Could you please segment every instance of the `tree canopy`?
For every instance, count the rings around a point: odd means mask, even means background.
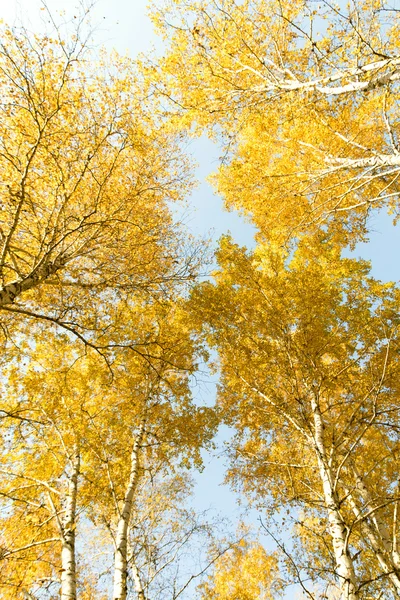
[[[297,534],[304,542],[303,551],[313,551],[303,567],[313,580],[327,580],[328,587],[334,585],[332,574],[346,598],[358,598],[360,589],[388,579],[400,591],[396,546],[397,510],[398,386],[398,288],[370,279],[366,262],[340,257],[340,250],[322,238],[317,245],[303,244],[291,259],[275,248],[259,246],[252,256],[227,239],[222,242],[218,255],[220,268],[215,274],[216,284],[207,282],[198,287],[192,298],[194,314],[199,315],[209,343],[219,350],[221,375],[219,401],[224,421],[235,427],[237,434],[231,449],[230,481],[272,516],[286,505],[304,515],[298,519]],[[326,552],[328,538],[332,548]],[[351,559],[355,554],[361,565]],[[370,557],[371,545],[376,555]]]
[[[51,33],[36,33],[2,24],[0,47],[0,208],[0,384],[2,400],[0,408],[0,592],[5,599],[44,600],[175,600],[194,597],[221,600],[275,600],[291,592],[313,600],[400,599],[399,501],[400,285],[372,277],[370,262],[349,256],[357,241],[369,239],[371,215],[385,209],[397,220],[400,165],[398,102],[400,74],[398,9],[383,0],[353,0],[350,4],[277,0],[165,0],[152,6],[152,19],[164,42],[162,53],[135,60],[92,46],[84,3],[66,30],[59,27],[45,3]],[[213,273],[206,273],[208,245],[195,239],[179,219],[175,204],[187,201],[194,184],[193,165],[186,148],[189,138],[205,134],[217,144],[223,156],[211,182],[229,210],[236,210],[257,227],[254,248],[241,247],[227,234],[219,240]],[[256,509],[273,548],[248,530],[238,540],[221,516],[200,515],[190,504],[194,469],[201,469],[221,423],[231,428],[226,479],[246,506]],[[216,401],[196,397],[196,381],[207,363],[220,376]]]
[[[398,11],[387,3],[358,0],[347,4],[255,0],[240,2],[234,0],[191,2],[168,2],[155,13],[155,21],[166,41],[168,50],[161,64],[160,91],[185,108],[183,121],[222,136],[226,151],[226,158],[214,180],[216,188],[222,195],[228,208],[239,210],[253,221],[264,238],[276,237],[283,243],[328,223],[346,242],[362,237],[367,231],[367,218],[371,210],[386,206],[391,213],[397,214],[398,197],[399,150],[397,109],[399,89],[399,70]],[[184,56],[188,67],[185,71],[176,68]]]

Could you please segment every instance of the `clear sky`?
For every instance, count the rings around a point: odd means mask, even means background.
[[[205,139],[193,142],[189,148],[198,163],[197,176],[200,181],[200,185],[192,197],[186,221],[194,233],[204,236],[209,234],[211,229],[214,240],[229,230],[238,243],[248,246],[252,244],[253,228],[235,214],[223,212],[221,200],[213,195],[210,187],[205,181],[206,176],[215,169],[218,163],[218,149]],[[152,32],[152,25],[146,14],[146,0],[98,0],[93,11],[93,21],[97,26],[96,40],[110,48],[114,47],[122,54],[128,53],[133,58],[138,52],[150,50],[153,45],[158,43]],[[371,222],[373,230],[369,244],[358,244],[354,254],[372,260],[373,272],[374,276],[386,280],[400,280],[400,242],[399,229],[392,226],[390,217],[382,213],[375,216]],[[221,485],[223,477],[223,462],[208,454],[205,458],[205,470],[197,479],[195,505],[203,510],[211,505],[236,521],[241,509],[236,506],[234,495],[225,487]],[[44,13],[40,10],[41,0],[0,0],[0,17],[12,24],[19,18],[32,29],[37,28]],[[47,4],[52,13],[63,9],[71,15],[78,3],[73,0],[48,0]],[[209,404],[215,396],[215,380],[209,379],[198,392],[200,400]],[[219,439],[221,446],[216,453],[222,452],[222,442],[230,437],[225,429]]]

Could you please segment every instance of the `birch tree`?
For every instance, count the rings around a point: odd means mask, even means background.
[[[227,532],[229,521],[220,515],[212,515],[211,511],[199,512],[192,507],[193,481],[188,470],[177,464],[153,465],[142,474],[139,482],[129,526],[128,547],[128,557],[127,598],[133,596],[142,599],[163,597],[167,600],[174,600],[193,597],[196,582],[201,581],[218,559],[236,543]]]
[[[160,106],[133,61],[100,50],[96,55],[90,48],[88,14],[83,12],[74,19],[76,26],[68,29],[54,25],[48,33],[34,34],[21,27],[12,29],[3,24],[0,50],[1,128],[0,161],[3,177],[0,189],[2,212],[0,227],[0,308],[2,312],[2,334],[12,333],[12,323],[57,323],[78,336],[89,339],[109,325],[106,302],[115,303],[116,297],[144,290],[153,292],[172,280],[191,278],[190,258],[176,251],[184,245],[172,221],[168,203],[182,199],[190,188],[189,166],[178,147],[181,136],[173,132],[163,118]],[[94,306],[98,306],[98,315],[94,316]]]
[[[396,216],[398,208],[399,145],[398,134],[399,55],[398,30],[398,10],[383,0],[333,4],[324,0],[318,3],[256,0],[191,2],[167,2],[154,10],[154,19],[169,49],[160,64],[161,81],[157,88],[171,100],[185,127],[196,123],[198,133],[206,129],[213,136],[221,136],[224,150],[222,166],[214,179],[217,190],[224,198],[227,207],[239,210],[251,219],[261,231],[263,237],[272,235],[285,242],[329,222],[341,238],[362,237],[368,230],[366,220],[371,210],[385,207]],[[186,65],[184,71],[178,67],[183,59]]]
[[[284,506],[304,514],[298,521],[295,536],[301,544],[300,553],[311,552],[302,563],[309,577],[328,586],[329,594],[338,594],[342,600],[366,598],[374,594],[397,598],[400,593],[400,579],[397,565],[398,495],[397,449],[398,445],[398,288],[370,279],[366,262],[340,258],[340,250],[321,234],[319,241],[303,241],[293,259],[272,245],[259,246],[253,256],[224,238],[218,254],[220,269],[215,274],[216,284],[202,283],[192,298],[199,321],[204,319],[207,340],[219,350],[222,377],[219,402],[227,423],[236,428],[229,480],[272,516]]]
[[[13,404],[18,397],[21,420],[18,425],[14,414],[7,420],[3,420],[2,437],[4,441],[1,466],[2,482],[0,493],[3,500],[1,513],[3,545],[1,566],[2,576],[2,595],[6,598],[23,597],[24,593],[38,594],[53,593],[59,589],[62,600],[75,600],[77,596],[77,574],[76,537],[80,515],[86,507],[81,497],[87,502],[95,497],[95,485],[87,477],[90,461],[90,450],[94,435],[92,416],[102,410],[102,395],[101,385],[104,381],[101,365],[93,363],[79,364],[70,341],[64,337],[57,340],[48,338],[46,344],[37,339],[34,358],[25,359],[25,365],[15,363],[4,376],[4,401]]]
[[[85,550],[89,543],[83,534],[82,527],[91,523],[89,536],[102,531],[104,540],[111,534],[103,552],[113,561],[109,579],[113,582],[113,598],[125,599],[132,580],[140,599],[151,584],[155,585],[164,568],[150,569],[148,561],[143,562],[151,538],[154,554],[167,552],[158,542],[159,522],[147,518],[148,530],[138,528],[132,545],[132,527],[138,527],[149,506],[143,506],[153,477],[159,472],[166,478],[176,476],[176,492],[162,500],[160,515],[178,509],[175,505],[182,501],[187,486],[181,470],[201,464],[200,451],[212,438],[216,422],[213,410],[192,405],[189,380],[196,367],[197,345],[185,316],[177,301],[171,306],[165,300],[163,305],[149,303],[129,312],[129,321],[118,326],[138,329],[148,339],[146,353],[130,349],[114,349],[113,375],[96,352],[80,354],[74,340],[67,337],[36,337],[33,348],[27,343],[26,356],[11,364],[4,378],[5,410],[12,415],[3,420],[2,487],[0,491],[3,501],[1,514],[3,527],[2,582],[4,597],[20,597],[26,591],[34,595],[59,589],[62,600],[76,600],[88,585],[81,576],[82,570],[89,566]],[[93,591],[95,597],[102,592],[96,585],[98,567],[95,560],[88,572],[94,576]],[[173,547],[165,560],[167,566],[175,561]],[[76,550],[76,535],[80,540],[80,552]],[[16,420],[16,398],[20,420]],[[179,542],[174,550],[178,556]]]
[[[147,361],[138,353],[123,354],[117,358],[113,366],[115,393],[118,409],[118,416],[113,409],[112,439],[105,438],[99,445],[97,472],[103,472],[102,497],[98,502],[97,515],[106,526],[110,534],[114,548],[113,581],[113,599],[120,600],[127,598],[128,584],[132,581],[139,599],[146,598],[149,587],[161,571],[161,564],[152,573],[147,567],[143,573],[143,555],[148,556],[149,539],[161,563],[161,542],[157,543],[156,529],[160,526],[156,519],[147,520],[149,530],[142,529],[142,536],[136,536],[136,552],[130,541],[130,536],[148,510],[156,511],[157,507],[143,506],[143,497],[151,498],[148,487],[160,471],[166,479],[176,475],[176,489],[171,498],[158,498],[161,505],[160,516],[172,510],[173,502],[180,498],[179,481],[181,481],[182,496],[186,488],[185,481],[179,474],[183,467],[201,466],[200,450],[211,441],[217,422],[214,410],[195,406],[191,401],[190,377],[196,370],[196,344],[191,335],[191,327],[187,320],[187,314],[179,310],[179,306],[159,309],[156,305],[152,325],[158,328],[158,340],[147,351]],[[121,457],[122,461],[113,461],[115,455]],[[151,317],[148,306],[146,318]],[[144,317],[138,313],[138,317],[141,321]],[[132,327],[132,321],[125,325]],[[173,561],[173,554],[167,559]]]

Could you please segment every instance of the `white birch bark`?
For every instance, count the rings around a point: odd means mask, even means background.
[[[355,159],[351,158],[328,157],[324,161],[332,165],[332,171],[342,169],[367,169],[389,167],[400,167],[400,154],[377,154],[367,158],[359,158]]]
[[[25,278],[16,280],[7,284],[0,288],[0,308],[13,303],[16,298],[24,292],[35,287],[56,273],[61,267],[65,265],[67,261],[59,257],[52,262],[46,262],[38,266],[28,275]]]
[[[62,565],[61,582],[61,600],[76,600],[76,572],[75,549],[76,527],[76,511],[77,497],[78,481],[80,469],[80,456],[78,448],[76,448],[74,455],[71,459],[71,465],[72,471],[69,480],[68,493],[66,499],[64,517],[62,521],[62,542],[61,561]]]
[[[142,583],[140,576],[140,574],[135,561],[133,559],[132,564],[132,575],[138,600],[146,600],[146,599]]]
[[[131,455],[131,465],[129,481],[126,490],[122,508],[118,522],[115,540],[114,573],[113,596],[113,600],[126,600],[127,596],[127,569],[128,539],[129,523],[132,513],[133,501],[139,478],[140,452],[146,421],[145,416],[135,437]],[[144,600],[144,594],[139,598]]]
[[[357,600],[359,596],[357,589],[353,562],[347,549],[346,528],[340,513],[339,504],[332,485],[333,477],[328,463],[324,439],[324,427],[322,418],[318,403],[314,398],[311,403],[314,423],[314,438],[320,475],[322,483],[325,505],[327,510],[330,533],[336,562],[337,572],[340,582],[341,593],[340,600]]]
[[[365,503],[369,508],[369,510],[373,511],[371,515],[371,519],[379,536],[382,541],[383,546],[386,552],[390,554],[393,567],[400,573],[400,558],[395,540],[391,539],[386,523],[381,519],[379,511],[372,498],[360,475],[356,472],[356,488],[359,492]]]
[[[305,81],[299,81],[297,77],[290,73],[291,78],[284,78],[279,76],[282,71],[273,61],[268,61],[268,66],[274,70],[275,79],[269,79],[266,84],[255,88],[255,91],[275,92],[278,91],[286,92],[295,91],[308,91],[315,90],[324,95],[339,95],[358,92],[368,92],[394,82],[400,79],[400,57],[394,57],[372,62],[360,67],[345,69],[324,77],[317,78],[313,80]],[[340,85],[330,85],[350,78],[354,81]],[[364,77],[369,74],[371,78],[361,81],[357,79],[360,77]],[[284,73],[289,73],[286,69]]]
[[[364,534],[368,540],[383,571],[389,578],[395,590],[396,597],[400,598],[400,578],[395,566],[390,559],[390,555],[386,552],[385,543],[369,524],[365,517],[361,512],[356,503],[351,493],[346,489],[349,502],[355,516],[361,523],[362,529]]]

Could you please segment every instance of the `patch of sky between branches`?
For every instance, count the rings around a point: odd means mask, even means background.
[[[360,258],[370,261],[371,265],[371,275],[375,278],[387,282],[391,281],[395,282],[400,280],[400,242],[399,227],[393,224],[393,216],[387,214],[386,210],[382,209],[369,218],[369,231],[368,242],[357,243],[353,251],[347,250],[343,252],[344,256],[355,258]]]
[[[211,184],[207,182],[207,177],[217,170],[220,162],[218,146],[203,135],[200,139],[191,139],[185,151],[196,165],[195,174],[198,183],[185,206],[171,206],[175,219],[182,222],[195,237],[209,238],[214,249],[218,240],[222,235],[229,233],[234,241],[249,248],[254,248],[254,243],[255,228],[236,212],[227,211],[223,206],[223,199],[214,193]]]

